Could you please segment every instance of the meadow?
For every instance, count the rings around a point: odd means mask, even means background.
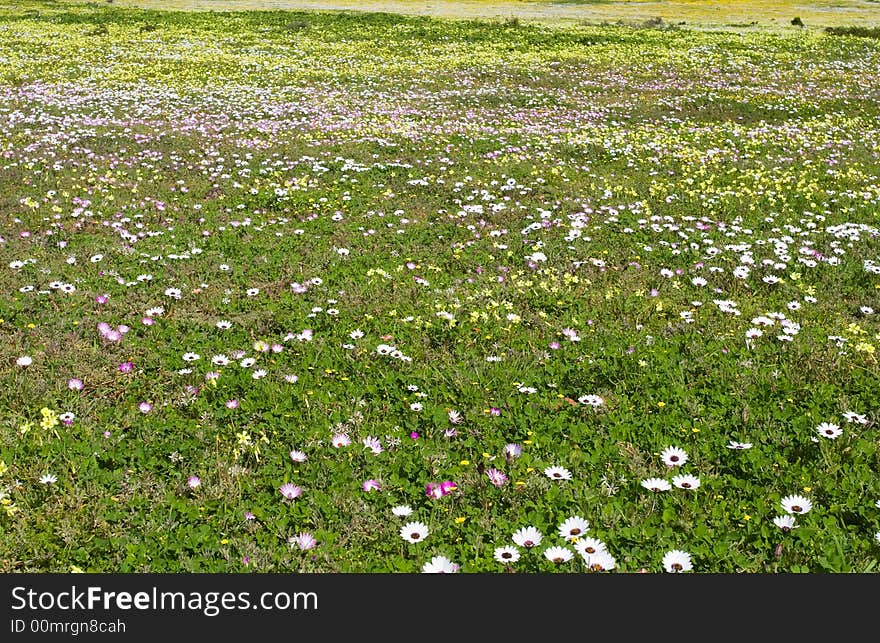
[[[693,573],[874,572],[880,555],[880,366],[880,42],[875,31],[686,29],[665,24],[537,24],[512,19],[460,20],[356,12],[168,12],[111,4],[24,0],[0,9],[0,572],[689,572]]]

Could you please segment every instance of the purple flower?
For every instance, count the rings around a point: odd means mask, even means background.
[[[192,489],[198,488],[201,484],[201,480],[198,476],[192,475],[187,480],[187,486]]]
[[[313,535],[307,532],[302,532],[297,535],[292,537],[288,541],[293,548],[295,546],[304,551],[312,549],[317,545],[317,542]]]
[[[107,303],[109,296],[110,295],[104,294],[95,297],[95,302],[98,304],[103,304]]]
[[[118,365],[118,370],[123,373],[127,373],[131,372],[134,368],[134,363],[130,362],[124,362]]]
[[[291,483],[286,483],[279,487],[279,491],[285,499],[292,500],[300,496],[302,492],[302,488]]]
[[[372,479],[368,479],[362,483],[362,487],[363,491],[367,492],[374,491],[381,491],[381,486],[378,480]]]
[[[84,387],[83,380],[76,378],[69,379],[67,384],[69,390],[81,391]]]
[[[141,412],[145,414],[150,412],[151,411],[153,407],[151,403],[144,401],[146,402],[141,402],[138,406],[138,408]]]
[[[501,409],[496,407],[490,407],[490,414],[493,416],[501,416]]]
[[[410,435],[411,439],[416,440],[420,437],[418,433],[414,431],[410,433]]]
[[[232,400],[228,400],[225,404],[226,408],[231,409],[235,409],[239,407],[239,401],[236,399],[230,399]]]
[[[256,519],[256,517],[252,512],[248,511],[247,510],[244,514],[244,516],[245,520],[250,521],[252,521]]]
[[[485,471],[485,472],[491,483],[497,487],[502,487],[506,483],[508,479],[506,475],[502,471],[492,468]]]
[[[506,458],[511,459],[519,458],[522,453],[522,448],[520,444],[514,443],[506,444],[503,451]]]

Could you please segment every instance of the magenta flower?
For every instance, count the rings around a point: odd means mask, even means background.
[[[410,433],[410,435],[411,439],[416,440],[420,437],[418,433],[414,431]]]
[[[107,303],[109,296],[110,295],[104,294],[95,297],[95,302],[98,304],[103,304]]]
[[[239,401],[236,399],[230,399],[232,400],[228,400],[225,404],[226,408],[231,409],[235,409],[239,407]]]
[[[244,516],[245,520],[250,521],[252,521],[256,519],[256,517],[252,512],[248,511],[247,510],[244,514]]]
[[[493,416],[500,416],[502,413],[500,408],[494,407],[490,407],[490,414]]]
[[[127,373],[131,372],[134,368],[134,363],[130,362],[124,362],[118,365],[118,370],[123,373]]]
[[[144,317],[141,319],[141,323],[146,326],[150,326],[154,324],[156,322],[150,317]]]
[[[368,479],[362,483],[362,487],[363,491],[367,492],[374,491],[381,491],[381,486],[378,480],[372,479]]]
[[[81,391],[84,387],[83,380],[76,378],[69,379],[67,384],[69,390]]]
[[[200,477],[193,475],[187,479],[187,485],[189,488],[194,489],[200,486],[201,482]]]
[[[438,483],[431,482],[426,485],[426,495],[431,498],[439,498],[449,494],[458,488],[457,484],[448,480]]]
[[[291,483],[286,483],[279,487],[279,491],[285,499],[289,500],[293,500],[301,495],[302,491],[302,488]]]
[[[138,408],[141,412],[145,414],[150,412],[152,410],[153,406],[148,402],[141,402],[138,406]]]

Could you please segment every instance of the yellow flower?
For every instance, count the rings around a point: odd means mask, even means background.
[[[457,524],[461,524],[465,522],[467,518],[463,517],[456,517],[453,521]]]
[[[466,460],[461,460],[460,463],[461,466],[468,466],[470,463],[470,461],[465,459]]]
[[[4,461],[0,460],[0,476],[4,475],[8,470],[8,467]]]

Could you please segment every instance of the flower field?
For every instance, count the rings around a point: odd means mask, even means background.
[[[407,17],[380,13],[285,12],[162,12],[110,5],[26,0],[0,8],[0,572],[636,572],[745,573],[877,571],[880,535],[880,40],[805,29],[745,32]]]

